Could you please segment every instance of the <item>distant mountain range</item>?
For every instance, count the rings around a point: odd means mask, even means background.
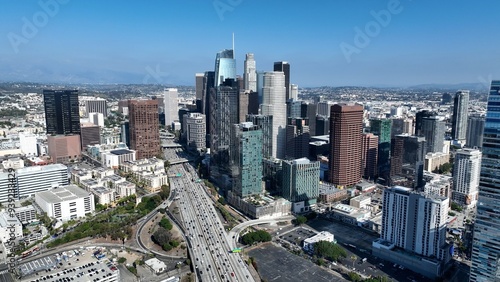
[[[483,83],[479,82],[475,83],[470,83],[448,84],[423,84],[407,87],[409,89],[413,89],[418,90],[416,89],[427,90],[448,90],[453,92],[458,90],[462,90],[481,91],[488,90],[491,82],[486,82],[486,81]]]

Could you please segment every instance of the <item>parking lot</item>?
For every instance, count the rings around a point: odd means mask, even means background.
[[[268,281],[298,282],[309,281],[319,282],[334,281],[347,281],[339,274],[333,271],[329,271],[314,264],[310,261],[289,252],[284,249],[271,244],[264,244],[249,251],[248,254],[256,259],[258,271],[262,278]]]
[[[277,238],[279,238],[293,245],[295,245],[299,247],[302,247],[302,241],[307,238],[311,237],[317,234],[318,233],[309,228],[302,227],[298,227],[298,228],[293,229],[290,231],[284,233]]]

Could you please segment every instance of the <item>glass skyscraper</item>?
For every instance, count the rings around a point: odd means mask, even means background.
[[[500,181],[498,177],[500,171],[500,80],[492,81],[488,99],[486,119],[483,136],[482,157],[476,219],[474,227],[474,233],[472,253],[472,263],[470,275],[470,281],[500,281]]]
[[[234,58],[234,54],[233,50],[229,49],[225,49],[217,53],[215,64],[215,87],[217,87],[223,83],[227,79],[236,79],[236,61]]]

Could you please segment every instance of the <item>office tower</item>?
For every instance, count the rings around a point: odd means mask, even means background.
[[[127,147],[130,147],[130,125],[129,121],[126,121],[121,124],[121,131],[120,136],[121,142],[126,144]]]
[[[285,76],[283,72],[266,72],[263,77],[263,103],[261,106],[261,113],[264,115],[273,115],[273,144],[272,151],[273,149],[272,157],[282,159],[285,157],[286,136],[286,105]]]
[[[483,138],[483,134],[485,123],[485,118],[480,116],[470,116],[468,119],[467,135],[466,142],[466,146],[470,148],[481,148],[482,146]]]
[[[363,133],[362,138],[362,172],[363,178],[367,179],[374,180],[377,174],[378,174],[377,169],[377,165],[379,142],[379,137],[371,133]]]
[[[233,186],[232,191],[240,197],[244,197],[262,193],[262,130],[257,126],[250,122],[244,122],[242,123],[232,125],[231,151],[231,173],[233,180]]]
[[[207,135],[210,135],[210,128],[211,120],[210,122],[211,117],[210,110],[210,94],[214,91],[215,79],[215,72],[213,71],[207,71],[204,73],[203,88],[203,99],[202,105],[203,103],[202,110],[201,114],[205,114],[206,118],[207,131]],[[207,136],[207,141],[209,140],[209,136]]]
[[[254,58],[254,54],[250,53],[249,52],[246,56],[244,63],[244,89],[250,91],[257,92],[257,80],[256,67],[256,63]]]
[[[361,158],[363,122],[363,106],[357,105],[336,104],[331,107],[330,122],[330,151],[329,170],[330,182],[338,186],[351,186],[357,183],[361,180]]]
[[[384,190],[383,200],[381,240],[386,241],[386,246],[393,244],[409,253],[404,259],[400,256],[390,255],[394,252],[391,247],[383,249],[376,248],[372,248],[376,256],[396,262],[406,263],[405,266],[426,276],[434,277],[438,277],[442,275],[444,271],[446,263],[451,259],[450,249],[451,245],[446,242],[446,227],[449,202],[448,198],[437,195],[427,195],[423,193],[415,192],[408,188],[397,186]],[[438,259],[427,265],[426,261],[419,258],[414,260],[422,263],[413,263],[412,258],[412,254],[417,254],[424,257]]]
[[[326,117],[330,117],[330,109],[333,104],[332,102],[328,101],[322,101],[317,104],[317,115],[325,116]]]
[[[445,132],[446,127],[445,122],[435,115],[431,117],[426,117],[422,118],[421,123],[421,136],[425,137],[427,145],[427,152],[443,152]]]
[[[258,71],[257,72],[257,88],[259,105],[261,105],[263,102],[263,92],[264,74],[266,72]]]
[[[190,113],[185,116],[186,123],[185,127],[187,144],[189,149],[194,150],[204,150],[206,147],[206,122],[205,115],[198,113]]]
[[[247,122],[251,122],[262,130],[262,155],[264,159],[269,159],[272,155],[272,145],[273,147],[272,140],[273,135],[272,133],[273,127],[272,122],[273,124],[273,116],[261,115],[256,115],[250,114],[252,115],[247,115],[246,120]]]
[[[408,118],[404,120],[403,134],[404,133],[411,135],[414,135],[415,133],[413,123],[413,119],[409,118]]]
[[[316,203],[316,200],[319,196],[320,163],[317,161],[312,162],[306,158],[301,158],[299,159],[282,161],[282,196],[286,199],[293,203],[304,202],[304,206],[308,207]],[[307,210],[301,210],[302,213]]]
[[[275,62],[274,65],[274,72],[283,72],[284,74],[284,79],[286,92],[285,101],[287,101],[291,98],[290,93],[290,65],[288,62],[284,61],[279,61],[281,62]]]
[[[107,112],[107,102],[105,99],[97,97],[87,96],[80,96],[79,99],[79,104],[81,108],[80,112],[82,112],[81,116],[86,117],[88,117],[90,113],[100,113],[104,116],[107,117],[108,113]]]
[[[453,140],[466,141],[466,134],[468,114],[469,95],[469,91],[464,90],[460,90],[455,94],[452,121],[452,136]]]
[[[286,128],[286,150],[285,157],[288,159],[297,159],[309,156],[309,139],[310,141],[309,127],[307,124],[307,120],[300,118],[293,119],[289,117],[288,124]]]
[[[393,117],[401,117],[403,114],[403,108],[401,107],[391,107],[390,112],[390,116]]]
[[[81,135],[80,133],[81,141],[81,146],[83,151],[86,150],[87,146],[95,145],[100,144],[100,127],[97,125],[92,124],[94,123],[81,123]]]
[[[232,79],[236,81],[236,61],[234,58],[234,54],[233,50],[229,49],[225,49],[225,50],[218,52],[216,56],[215,67],[215,77],[214,86],[217,87],[224,83],[226,79]]]
[[[204,95],[203,96],[204,84],[204,78],[205,74],[203,73],[196,73],[195,76],[195,96],[196,100],[202,100]]]
[[[452,102],[453,98],[453,96],[449,93],[443,93],[442,97],[441,102],[442,105],[449,104]]]
[[[500,157],[500,133],[498,129],[500,126],[500,109],[497,105],[500,98],[500,80],[493,80],[491,86],[488,101],[486,120],[483,137],[481,168],[479,188],[479,193],[474,230],[470,277],[470,281],[498,281],[500,278],[500,235],[500,203],[499,199],[500,183],[497,178],[500,173],[500,164],[498,160]]]
[[[129,100],[129,113],[130,147],[137,152],[137,159],[141,159],[155,157],[160,153],[159,124],[158,115],[158,100]]]
[[[78,95],[78,90],[43,90],[46,127],[47,134],[79,134],[80,132],[79,108]]]
[[[468,207],[474,207],[477,201],[479,186],[479,180],[481,164],[481,151],[474,149],[462,149],[457,151],[456,151],[453,170],[453,191],[452,196],[454,201],[459,204]]]
[[[316,118],[316,127],[315,134],[316,136],[327,135],[329,134],[330,124],[330,119],[327,117],[318,115]]]
[[[239,121],[244,121],[249,113],[248,111],[249,105],[249,92],[243,91],[240,90],[239,96],[238,101],[239,99],[239,104],[238,108],[239,112]]]
[[[104,115],[101,113],[89,113],[88,115],[89,121],[95,125],[102,127],[104,127]]]
[[[302,109],[302,101],[298,100],[291,99],[287,101],[287,118],[300,118],[302,117],[301,113]]]
[[[124,115],[124,116],[128,116],[128,100],[120,100],[118,103],[118,112]]]
[[[80,135],[48,135],[47,138],[48,149],[48,153],[50,157],[52,162],[57,163],[68,163],[71,161],[76,161],[80,159],[81,155],[81,144]]]
[[[391,134],[391,138],[393,138],[397,135],[403,134],[404,132],[404,126],[405,128],[404,119],[402,118],[393,118],[392,121]]]
[[[295,84],[291,84],[290,89],[290,99],[298,100],[298,85]]]
[[[391,143],[392,119],[374,119],[370,121],[371,133],[379,137],[378,154],[378,176],[379,176],[385,179],[388,179],[390,175],[390,155]]]
[[[17,201],[18,200],[25,197],[34,195],[36,192],[43,191],[69,184],[68,169],[65,165],[59,164],[50,164],[43,166],[35,166],[27,167],[16,170],[14,179],[12,177],[12,173],[0,172],[0,202],[5,203],[12,197]],[[16,190],[13,194],[9,189]],[[11,187],[13,183],[15,187]]]
[[[239,123],[239,112],[238,108],[239,104],[238,100],[239,96],[239,89],[235,79],[227,79],[223,84],[218,86],[216,90],[214,88],[210,96],[211,100],[210,105],[211,122],[210,135],[210,144],[213,166],[213,172],[219,171],[221,173],[229,173],[229,149],[231,137],[231,129],[233,125]]]
[[[421,131],[422,123],[422,119],[426,117],[432,117],[438,115],[434,112],[429,110],[423,110],[421,111],[416,113],[415,124],[415,134],[418,136],[422,136]]]
[[[244,91],[244,79],[239,75],[237,75],[236,82],[237,80],[238,88],[241,90],[239,91]]]
[[[408,187],[419,188],[423,187],[425,184],[423,178],[423,170],[425,159],[425,155],[427,154],[426,147],[427,149],[425,138],[421,137],[411,136],[407,134],[396,135],[391,145],[391,172],[390,176],[392,184],[404,185]],[[395,181],[403,176],[407,180],[402,183]]]
[[[178,120],[178,90],[175,88],[168,88],[164,89],[164,104],[165,122],[165,126],[171,126],[174,121]]]
[[[33,157],[38,156],[37,141],[37,136],[32,134],[21,132],[19,134],[19,143],[21,152],[27,156],[28,157]]]
[[[302,103],[301,110],[301,116],[304,118],[308,118],[309,122],[310,132],[311,136],[315,136],[319,134],[316,133],[316,121],[317,109],[317,105],[313,103]]]

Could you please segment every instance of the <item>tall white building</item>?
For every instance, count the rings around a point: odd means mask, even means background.
[[[244,62],[244,84],[245,90],[249,90],[255,92],[257,91],[257,81],[256,64],[253,53],[248,53]]]
[[[185,120],[185,127],[187,144],[190,149],[199,150],[206,148],[206,119],[205,115],[198,113],[190,113],[184,116]]]
[[[88,114],[89,120],[89,122],[94,123],[92,124],[97,125],[101,127],[104,127],[104,116],[102,113],[94,112],[93,112]]]
[[[37,139],[35,135],[27,133],[20,132],[19,134],[19,138],[20,148],[23,154],[24,154],[28,157],[34,157],[38,156],[37,143]]]
[[[409,188],[396,186],[384,190],[383,210],[382,221],[381,239],[392,243],[396,246],[411,252],[428,257],[434,257],[440,260],[445,259],[448,255],[449,250],[443,248],[446,244],[446,224],[449,202],[448,198],[436,195],[427,195],[413,191]]]
[[[88,192],[75,185],[69,185],[59,188],[37,193],[35,195],[35,201],[40,208],[50,217],[63,221],[85,217],[87,213],[92,213],[94,210],[94,196]]]
[[[290,87],[290,99],[297,100],[298,100],[298,85],[294,84],[291,84]]]
[[[467,136],[468,109],[469,101],[469,90],[460,90],[455,94],[452,121],[452,137],[454,140],[465,141]]]
[[[286,97],[285,76],[283,72],[275,72],[265,72],[263,76],[263,83],[262,90],[263,94],[262,98],[261,113],[264,115],[273,115],[272,134],[272,157],[279,159],[285,159],[286,129]]]
[[[0,202],[8,202],[10,197],[18,200],[21,198],[34,195],[37,192],[48,190],[60,186],[69,184],[68,173],[67,167],[61,164],[51,164],[53,165],[27,167],[19,169],[13,173],[0,173]],[[14,184],[13,188],[8,184]]]
[[[466,149],[457,150],[455,156],[453,174],[453,189],[452,196],[454,201],[467,207],[474,207],[477,202],[479,190],[479,184],[482,153],[476,149]]]
[[[177,88],[166,88],[164,91],[164,104],[165,122],[165,126],[171,126],[172,122],[178,120],[178,92]]]
[[[97,112],[102,114],[107,117],[107,102],[105,99],[97,97],[87,96],[79,96],[79,104],[80,116],[84,117],[88,117],[89,113]]]

